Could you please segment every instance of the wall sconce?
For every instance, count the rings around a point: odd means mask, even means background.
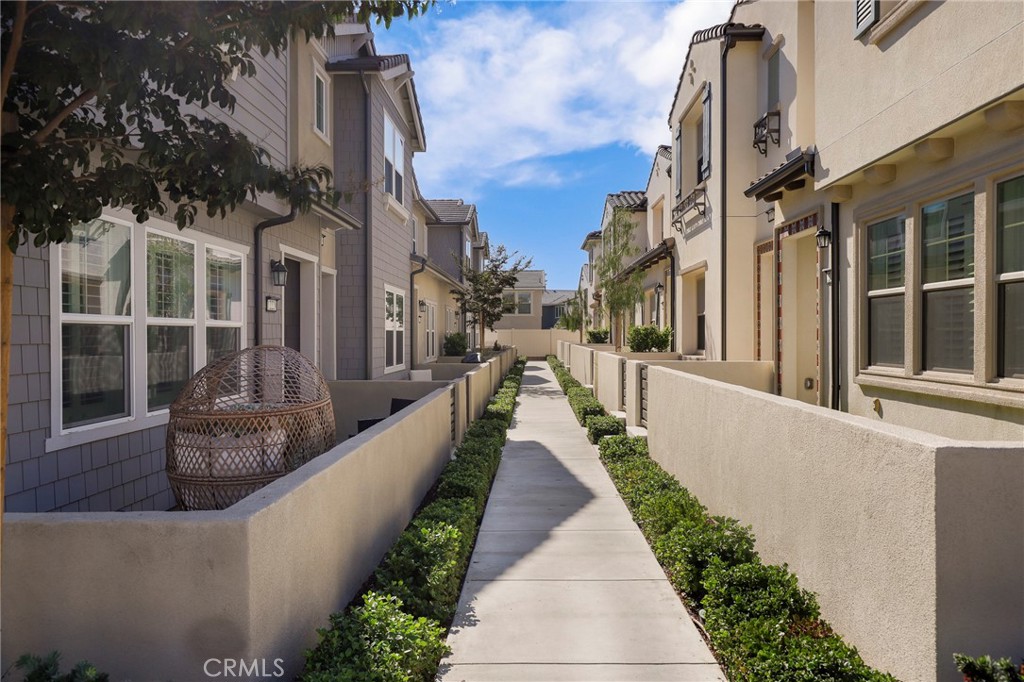
[[[425,301],[421,299],[418,303],[418,308],[420,313],[425,313],[427,308],[426,302]]]
[[[654,288],[655,293],[658,298],[660,299],[664,291],[664,286],[662,283],[658,283]]]
[[[832,240],[831,232],[823,226],[816,231],[815,235],[817,246],[820,249],[828,248],[831,244]]]
[[[279,260],[270,260],[270,267],[272,279],[274,286],[285,287],[287,282],[288,272],[287,267]]]

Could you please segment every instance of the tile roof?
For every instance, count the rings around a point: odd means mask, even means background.
[[[461,199],[426,199],[427,202],[437,215],[442,223],[453,223],[462,224],[469,223],[476,210],[474,204],[467,204]]]
[[[814,150],[810,148],[806,149],[798,148],[788,153],[785,161],[768,171],[751,183],[744,193],[748,197],[756,196],[759,200],[766,194],[777,190],[787,182],[806,175],[813,176],[815,164],[816,154]]]
[[[542,306],[557,305],[573,298],[576,294],[576,290],[546,290],[542,295]]]
[[[672,151],[670,146],[666,145],[660,145],[657,150],[656,154],[666,159],[671,160],[672,156]]]
[[[613,208],[619,208],[642,209],[646,208],[646,195],[644,191],[624,191],[616,193],[608,194],[605,202]]]
[[[519,274],[517,278],[516,288],[531,289],[542,289],[546,288],[546,278],[545,271],[541,270],[522,270]]]
[[[593,241],[597,241],[601,240],[602,236],[602,230],[595,230],[590,232],[586,235],[580,248],[581,250],[585,250],[587,243]]]

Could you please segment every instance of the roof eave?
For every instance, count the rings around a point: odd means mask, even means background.
[[[758,200],[769,194],[784,188],[786,184],[804,176],[814,177],[815,167],[815,151],[803,151],[775,170],[751,184],[744,192],[745,197],[752,197]]]

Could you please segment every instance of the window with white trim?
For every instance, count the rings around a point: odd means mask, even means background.
[[[529,292],[506,292],[502,294],[503,304],[503,308],[506,314],[517,315],[528,315],[532,314],[532,294]]]
[[[437,344],[436,322],[437,314],[437,305],[428,301],[425,305],[425,322],[424,326],[425,332],[425,352],[427,360],[436,359],[438,353]]]
[[[404,368],[405,296],[405,292],[385,285],[385,371],[391,371]]]
[[[920,237],[922,270],[923,338],[924,370],[972,373],[974,359],[974,192],[923,205],[920,215]]]
[[[996,273],[998,293],[998,328],[997,332],[998,362],[997,375],[1003,377],[1024,378],[1024,175],[996,184]]]
[[[61,299],[60,320],[61,335],[59,364],[61,375],[61,421],[64,428],[78,427],[129,416],[131,412],[130,350],[133,333],[132,302],[132,229],[130,225],[105,219],[97,219],[73,228],[71,239],[60,246]]]
[[[328,117],[328,89],[326,77],[321,74],[318,69],[314,68],[313,81],[313,115],[314,113],[313,123],[314,129],[322,135],[328,137],[327,127]]]
[[[897,216],[867,226],[867,279],[868,365],[900,367],[904,366],[904,352],[906,224],[903,216]]]
[[[54,249],[54,266],[60,276],[59,341],[52,348],[60,394],[60,410],[54,409],[55,433],[112,422],[130,421],[167,408],[190,377],[205,364],[242,347],[244,325],[243,252],[220,246],[220,240],[192,232],[186,237],[170,226],[166,232],[105,216],[72,228],[72,238]],[[205,314],[197,314],[198,306],[206,306]],[[205,301],[199,296],[205,286]]]
[[[405,142],[401,133],[385,113],[384,118],[385,179],[384,192],[392,195],[399,203],[403,203],[403,197]]]
[[[146,303],[147,321],[147,410],[151,412],[168,407],[192,374],[196,323],[195,308],[195,243],[148,230],[146,237],[147,299]]]

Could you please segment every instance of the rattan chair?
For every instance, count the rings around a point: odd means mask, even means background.
[[[171,406],[167,432],[167,475],[179,506],[185,510],[224,509],[287,473],[296,469],[335,445],[335,424],[329,390],[320,372],[307,358],[292,349],[278,346],[258,346],[225,356],[201,370],[189,380]]]

